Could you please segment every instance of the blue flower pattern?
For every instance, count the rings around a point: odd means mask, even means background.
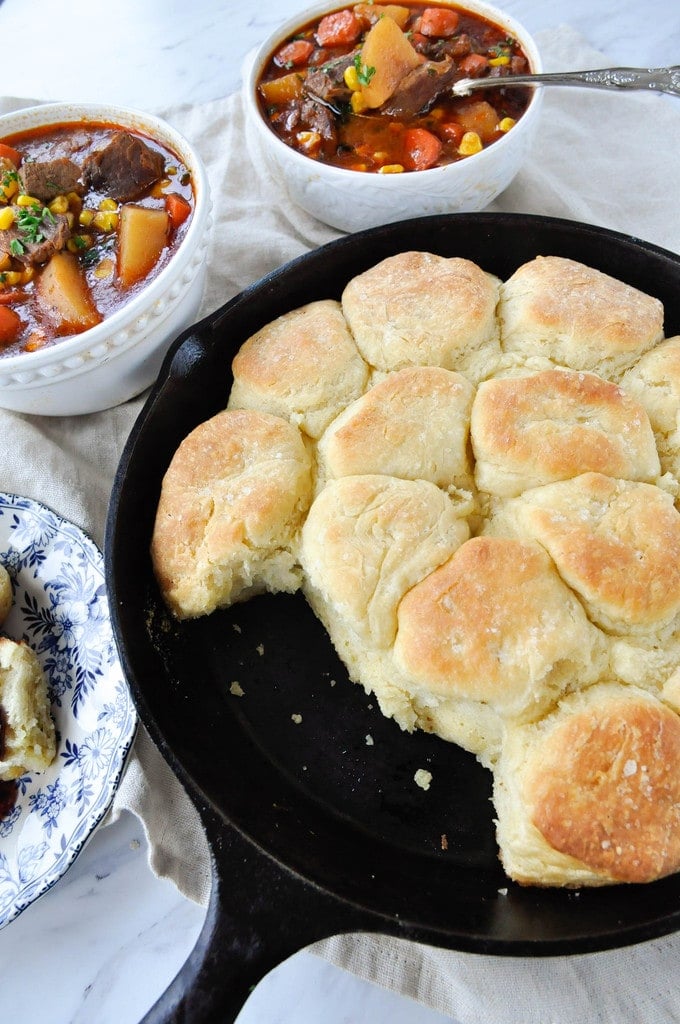
[[[13,578],[16,601],[6,627],[15,640],[23,639],[36,651],[47,676],[59,744],[57,759],[46,772],[19,779],[17,805],[0,824],[0,927],[6,924],[55,883],[72,862],[109,807],[135,734],[136,716],[118,658],[110,624],[101,552],[78,528],[33,499],[0,493],[0,560]]]

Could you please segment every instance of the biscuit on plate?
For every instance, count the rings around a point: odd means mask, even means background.
[[[46,679],[35,652],[26,643],[17,643],[5,637],[0,637],[0,745],[0,780],[11,780],[30,772],[45,770],[52,762],[56,754],[55,726],[52,719]]]
[[[5,620],[11,609],[13,601],[13,590],[11,578],[4,566],[0,562],[0,625]]]
[[[653,642],[663,643],[670,635],[680,611],[680,515],[674,506],[672,496],[658,487],[646,483],[618,480],[597,473],[587,473],[570,480],[535,488],[508,502],[492,526],[495,532],[505,529],[538,541],[550,554],[564,580],[581,598],[591,619],[607,632],[620,635],[630,633],[651,636]]]
[[[664,308],[660,301],[621,281],[574,260],[552,256],[539,256],[519,268],[501,287],[498,313],[501,324],[501,345],[505,353],[520,353],[526,358],[540,356],[549,358],[552,362],[576,370],[593,371],[614,380],[663,337]]]
[[[458,371],[476,381],[489,373],[499,356],[498,327],[495,314],[500,281],[470,261],[460,258],[447,258],[424,252],[406,252],[389,257],[348,282],[341,297],[342,307],[360,352],[371,366],[380,371],[391,371],[412,365],[430,365]]]
[[[350,334],[338,302],[331,300],[321,300],[306,305],[283,315],[265,326],[242,345],[232,363],[234,380],[228,404],[229,409],[257,409],[289,420],[312,438],[317,438],[336,415],[363,392],[368,382],[369,371]]]
[[[649,882],[680,870],[680,720],[675,712],[642,690],[609,681],[566,697],[557,710],[541,722],[509,728],[494,775],[494,802],[501,859],[507,875],[521,883],[544,886],[575,886]]]
[[[397,634],[394,647],[395,664],[423,710],[420,725],[449,739],[457,717],[468,717],[482,744],[475,752],[493,758],[501,719],[531,720],[543,713],[569,688],[595,681],[605,666],[605,650],[600,633],[589,622],[580,603],[559,576],[546,552],[537,543],[502,537],[474,537],[459,547],[449,560],[408,591],[399,605]],[[489,717],[489,708],[498,717],[495,727]],[[484,737],[484,730],[491,724],[494,733]]]
[[[621,383],[646,408],[655,436],[663,471],[672,473],[676,479],[680,479],[680,336],[675,336],[664,341],[643,356],[636,364],[624,374]]]
[[[475,480],[479,489],[501,497],[513,497],[527,489],[593,471],[611,476],[651,482],[660,475],[660,464],[652,429],[644,407],[620,387],[591,373],[552,369],[526,376],[506,377],[485,381],[479,385],[471,412],[471,441],[475,459]]]
[[[406,479],[423,479],[443,488],[469,489],[472,485],[472,474],[468,452],[470,410],[474,393],[472,386],[461,374],[435,367],[410,367],[388,375],[353,403],[332,423],[319,442],[318,453],[321,475],[332,478],[366,474],[383,474]]]
[[[153,532],[151,551],[154,569],[164,599],[173,614],[180,619],[200,616],[262,591],[294,592],[300,586],[300,571],[292,546],[311,499],[311,459],[297,427],[278,417],[256,411],[224,411],[198,426],[181,442],[164,477]]]

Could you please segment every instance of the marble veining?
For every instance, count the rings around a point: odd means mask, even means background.
[[[99,829],[68,872],[49,892],[0,933],[0,961],[3,967],[3,1018],[15,1024],[136,1024],[170,982],[192,949],[204,918],[204,910],[181,897],[171,883],[154,878],[148,866],[142,823],[125,814],[117,823]],[[109,101],[156,111],[174,103],[200,104],[237,90],[244,57],[267,32],[301,7],[300,0],[262,0],[256,5],[197,0],[190,3],[122,0],[113,6],[83,0],[31,0],[0,0],[0,95],[52,100]],[[276,969],[256,989],[239,1017],[240,1024],[365,1024],[388,1020],[393,1024],[441,1024],[448,1019],[409,1000],[366,983],[303,951]],[[506,0],[505,8],[532,32],[567,23],[614,64],[651,68],[677,63],[680,53],[680,10],[676,0],[648,0],[644,6],[627,0]],[[79,43],[76,51],[61,56],[54,42],[63,24]],[[30,62],[20,40],[30,39]]]

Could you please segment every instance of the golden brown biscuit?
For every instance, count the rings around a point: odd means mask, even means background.
[[[593,374],[555,369],[521,377],[510,377],[486,381],[479,385],[471,412],[471,439],[475,460],[475,478],[478,488],[498,496],[513,497],[526,489],[572,477],[588,471],[595,471],[611,476],[651,482],[660,475],[660,463],[650,422],[643,407],[620,387]]]
[[[338,301],[324,300],[311,303],[284,315],[264,327],[242,345],[232,364],[234,379],[228,405],[229,409],[257,409],[287,419],[313,438],[318,438],[333,418],[364,391],[368,381],[368,368],[361,357],[350,334]]]
[[[593,371],[604,377],[615,379],[639,357],[662,338],[664,310],[660,301],[616,279],[573,260],[551,256],[540,256],[518,269],[501,287],[499,310],[502,351],[520,353],[525,357],[541,356],[549,358],[553,363],[577,370]]]
[[[470,410],[474,393],[472,385],[459,374],[436,367],[412,367],[390,374],[350,406],[332,423],[319,442],[318,453],[322,475],[332,478],[352,475],[381,474],[407,479],[423,479],[443,488],[469,489],[473,483],[468,451]]]
[[[528,720],[546,711],[566,689],[594,681],[604,668],[604,650],[599,632],[589,623],[580,604],[559,577],[549,557],[538,544],[506,538],[478,537],[468,540],[442,565],[410,590],[399,605],[397,634],[394,647],[395,663],[416,694],[428,694],[432,705],[445,701],[479,702],[494,709],[500,716]]]
[[[5,637],[0,637],[0,713],[3,725],[0,755],[0,780],[15,779],[28,772],[45,770],[52,762],[56,754],[55,728],[51,715],[47,682],[35,652],[24,643],[17,643]]]
[[[342,477],[329,483],[312,504],[301,534],[300,559],[306,576],[305,593],[333,637],[351,630],[367,647],[388,647],[396,634],[397,606],[406,591],[449,557],[469,537],[469,529],[463,515],[465,511],[436,486],[424,481],[408,481],[380,475]]]
[[[429,365],[457,371],[477,380],[489,373],[499,355],[498,328],[495,313],[500,281],[466,259],[448,258],[422,252],[405,252],[388,258],[351,280],[345,287],[341,300],[344,313],[360,351],[369,364],[379,370],[391,371],[414,365]]]
[[[300,586],[300,571],[292,547],[311,498],[311,460],[298,428],[277,417],[255,411],[225,411],[198,426],[179,446],[165,475],[155,521],[151,550],[154,568],[164,599],[176,618],[188,618],[202,615],[263,590],[293,592]]]
[[[12,582],[8,572],[2,564],[0,564],[0,625],[4,622],[11,609],[13,601],[13,591]]]
[[[613,479],[600,474],[589,474],[529,491],[507,503],[496,525],[497,531],[507,525],[521,535],[535,539],[548,551],[564,580],[580,597],[593,621],[613,634],[634,633],[650,636],[657,644],[667,637],[680,610],[680,516],[670,495],[653,485]]]
[[[553,714],[539,723],[509,729],[495,773],[494,802],[497,814],[497,835],[504,869],[517,882],[538,885],[601,885],[616,882],[640,883],[655,880],[680,869],[680,720],[674,712],[640,689],[609,682],[567,697]]]
[[[623,377],[621,383],[646,409],[655,435],[663,471],[672,473],[676,479],[680,478],[680,335],[664,341],[643,356]]]

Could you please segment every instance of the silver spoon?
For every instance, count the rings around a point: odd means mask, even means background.
[[[513,75],[472,79],[462,79],[453,84],[452,91],[454,96],[465,96],[476,90],[521,85],[562,85],[589,88],[628,90],[646,89],[680,96],[680,65],[662,68],[647,69],[622,67],[562,73]]]

